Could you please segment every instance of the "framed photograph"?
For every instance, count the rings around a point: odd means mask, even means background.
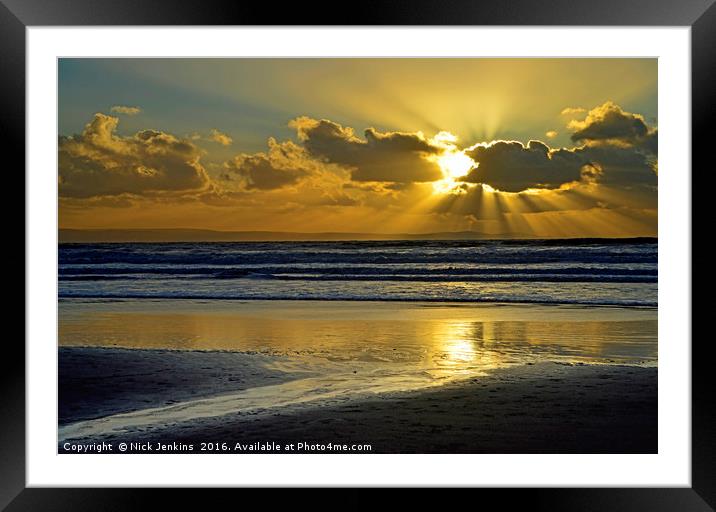
[[[714,510],[714,428],[706,348],[692,341],[692,167],[705,165],[707,123],[714,109],[716,9],[710,0],[658,5],[652,2],[549,2],[538,9],[524,0],[486,6],[460,0],[439,6],[423,2],[358,5],[350,20],[328,7],[320,17],[299,8],[192,2],[117,3],[4,1],[0,14],[5,82],[3,129],[17,168],[25,168],[25,348],[8,353],[3,387],[2,503],[8,510],[128,508],[151,487],[477,487],[510,503],[552,510]]]

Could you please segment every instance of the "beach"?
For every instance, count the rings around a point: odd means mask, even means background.
[[[575,305],[432,303],[343,301],[231,301],[145,300],[103,301],[74,299],[60,301],[58,452],[75,452],[78,445],[129,443],[126,453],[145,450],[147,446],[169,444],[172,452],[201,453],[202,443],[225,443],[231,451],[277,451],[276,446],[303,442],[303,452],[326,452],[325,445],[370,445],[370,453],[654,453],[657,449],[656,308],[587,307]]]
[[[360,446],[371,453],[655,453],[657,449],[657,369],[633,366],[556,363],[537,363],[494,371],[488,375],[418,391],[394,392],[265,408],[249,408],[240,412],[183,420],[179,416],[159,424],[143,424],[148,417],[137,417],[119,432],[113,433],[111,429],[122,423],[106,424],[103,433],[65,437],[62,429],[58,452],[72,452],[78,445],[109,443],[116,447],[121,442],[142,446],[123,453],[144,452],[147,446],[180,445],[172,451],[183,453],[215,452],[217,443],[227,443],[223,453],[287,452],[277,448],[293,443],[298,447],[292,453],[344,453],[344,449],[330,450],[326,445]],[[121,417],[120,411],[171,407],[185,396],[202,403],[201,390],[184,377],[184,371],[176,370],[137,375],[131,380],[124,379],[114,390],[114,403],[99,399],[93,414]],[[210,361],[223,360],[228,364],[211,369],[212,382],[221,383],[223,393],[241,389],[241,384],[232,385],[228,379],[237,371],[237,358],[228,353],[200,353],[182,352],[171,357],[174,368],[200,367]],[[59,357],[79,373],[93,362],[105,364],[110,356],[118,368],[138,359],[132,351],[111,349],[68,349]],[[140,351],[140,356],[153,364],[164,352]],[[85,387],[85,396],[102,396]],[[118,394],[127,396],[125,401],[117,400]],[[136,394],[137,387],[145,394]]]

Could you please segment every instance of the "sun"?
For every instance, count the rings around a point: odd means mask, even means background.
[[[442,172],[443,179],[433,182],[433,186],[434,192],[442,194],[459,192],[461,189],[459,180],[467,175],[471,169],[475,168],[478,164],[463,151],[459,150],[457,145],[458,137],[451,133],[446,131],[441,131],[430,139],[433,144],[442,148],[442,152],[438,155],[431,155],[430,160],[438,165]]]
[[[451,147],[446,150],[443,154],[436,158],[436,162],[440,168],[443,174],[443,179],[433,183],[433,188],[435,192],[444,194],[454,192],[459,190],[459,179],[467,175],[477,164],[466,154]]]
[[[446,179],[456,179],[466,176],[471,169],[475,166],[475,162],[468,156],[462,152],[453,150],[445,153],[439,157],[438,156],[437,162],[443,172]]]

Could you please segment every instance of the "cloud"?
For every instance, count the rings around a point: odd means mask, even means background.
[[[513,141],[498,141],[477,144],[464,151],[478,164],[460,181],[485,184],[504,192],[519,192],[529,189],[558,189],[569,183],[591,182],[628,189],[651,186],[655,192],[657,181],[657,170],[658,130],[647,125],[642,115],[627,112],[613,102],[609,101],[589,111],[583,120],[573,120],[568,125],[574,132],[570,139],[583,145],[572,148],[554,149],[539,141],[531,141],[526,145]],[[574,113],[579,109],[569,108],[561,113]]]
[[[203,190],[210,186],[208,175],[200,162],[200,150],[191,142],[160,131],[144,130],[127,137],[117,135],[116,131],[119,120],[115,117],[97,113],[79,136],[59,137],[59,196],[81,198],[127,194],[172,193]]]
[[[579,107],[574,108],[570,107],[566,107],[568,108],[564,108],[561,112],[562,115],[567,115],[580,114],[586,112],[586,109]]]
[[[229,135],[225,134],[216,129],[212,129],[209,136],[209,140],[216,142],[224,146],[228,146],[232,144],[233,140]]]
[[[132,196],[131,194],[122,194],[124,195],[108,196],[101,196],[85,198],[60,197],[60,204],[61,208],[75,208],[82,209],[90,207],[117,208],[129,208],[135,205],[136,196]]]
[[[658,129],[654,128],[644,137],[641,140],[635,141],[635,147],[642,149],[654,155],[658,155]]]
[[[637,148],[603,145],[597,146],[585,146],[572,150],[573,154],[582,160],[594,170],[593,177],[601,185],[617,185],[623,189],[628,189],[640,186],[648,186],[656,189],[658,179],[655,170],[655,162],[647,155]]]
[[[225,179],[235,176],[240,180],[244,189],[273,190],[296,184],[301,180],[317,172],[321,163],[312,160],[305,149],[290,141],[278,142],[272,138],[268,138],[268,151],[251,154],[240,154],[224,163]]]
[[[296,183],[304,173],[299,169],[284,169],[274,166],[269,158],[266,154],[260,153],[259,154],[238,156],[228,164],[228,168],[244,178],[246,189],[256,189],[267,190],[279,188]]]
[[[656,149],[659,131],[646,125],[646,131],[617,131],[620,138],[594,138],[615,115],[598,113],[612,110],[625,117],[641,118],[612,104],[591,110],[577,130],[592,130],[573,147],[550,147],[548,140],[480,142],[464,149],[447,131],[428,137],[419,132],[381,132],[371,127],[358,136],[352,129],[332,121],[300,117],[289,122],[297,134],[297,140],[268,139],[267,148],[260,152],[240,153],[223,163],[222,149],[214,144],[196,145],[222,134],[218,130],[195,132],[183,138],[155,130],[145,130],[126,136],[117,134],[118,118],[97,113],[81,134],[59,139],[59,188],[63,207],[77,212],[84,207],[112,207],[119,211],[185,203],[231,208],[255,215],[305,215],[315,219],[338,211],[368,219],[377,212],[409,216],[412,220],[448,218],[492,222],[501,233],[503,223],[536,213],[558,216],[562,212],[620,208],[649,211],[657,209]],[[445,160],[457,153],[471,158],[475,165],[460,179]]]
[[[656,147],[655,143],[656,137],[655,130],[650,128],[641,115],[625,112],[622,108],[611,101],[607,102],[589,111],[585,119],[580,121],[576,120],[571,121],[567,126],[574,131],[571,137],[574,142],[597,143],[607,143],[643,147],[656,153]]]
[[[497,141],[487,144],[478,144],[465,150],[466,154],[478,163],[478,167],[470,171],[461,181],[486,184],[496,189],[507,192],[517,192],[531,188],[557,188],[566,183],[579,180],[582,176],[583,167],[589,162],[567,149],[553,150],[542,142],[532,140],[526,145],[516,141]]]
[[[383,133],[371,128],[365,130],[363,139],[356,136],[353,129],[325,119],[317,120],[306,117],[299,117],[288,124],[297,131],[299,139],[311,155],[329,162],[349,167],[351,171],[351,179],[355,181],[374,181],[403,183],[435,181],[443,177],[438,165],[427,157],[439,154],[443,151],[443,147],[426,139],[422,133],[387,132]]]
[[[141,108],[132,106],[125,106],[117,105],[111,107],[110,111],[115,113],[127,115],[132,116],[141,113]]]
[[[554,130],[550,130],[545,133],[545,135],[546,137],[551,139],[556,137],[558,134],[558,132]]]
[[[644,144],[656,140],[656,131],[635,146],[606,144],[586,145],[574,148],[550,148],[541,141],[529,141],[527,145],[514,141],[498,141],[487,144],[478,144],[464,151],[479,165],[459,181],[483,184],[504,192],[519,192],[529,189],[560,189],[567,185],[579,182],[622,187],[626,190],[644,186],[652,188],[655,193],[657,184],[656,161],[649,153],[643,150]]]

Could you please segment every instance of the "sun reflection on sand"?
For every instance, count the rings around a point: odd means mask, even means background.
[[[491,345],[489,338],[490,333],[493,332],[493,322],[454,321],[436,323],[436,330],[434,335],[435,351],[434,358],[436,362],[431,374],[438,378],[460,378],[484,374],[492,370],[518,363],[518,359],[507,357],[505,353],[495,349]]]
[[[438,324],[441,330],[436,337],[439,349],[444,354],[445,363],[451,366],[456,366],[474,361],[477,355],[475,344],[469,323],[461,322],[448,322]]]
[[[631,361],[656,360],[656,310],[609,310],[569,308],[498,306],[425,306],[418,304],[398,304],[388,310],[369,303],[282,304],[273,301],[268,304],[255,303],[175,305],[175,310],[155,303],[113,304],[84,306],[63,303],[59,333],[61,346],[95,346],[151,349],[229,351],[273,357],[277,368],[290,373],[332,376],[372,390],[380,389],[382,381],[390,387],[415,387],[484,373],[497,368],[542,359],[568,361],[597,361],[604,359]]]

